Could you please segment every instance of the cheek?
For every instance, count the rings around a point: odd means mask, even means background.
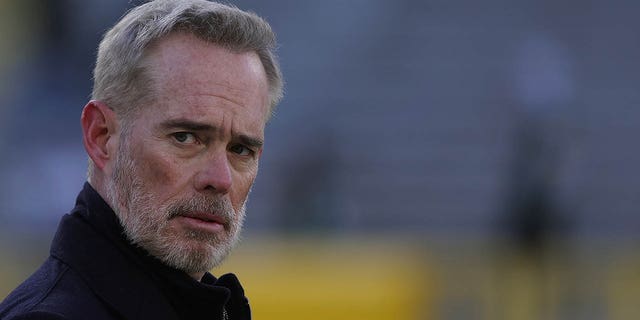
[[[234,209],[238,210],[246,199],[248,193],[251,188],[256,177],[256,170],[249,172],[236,173],[234,178],[232,190],[231,195],[231,199],[234,205]]]
[[[138,161],[138,165],[142,177],[149,189],[155,190],[156,195],[161,197],[166,193],[172,194],[176,192],[170,188],[179,183],[180,174],[178,169],[179,163],[152,150],[146,149],[139,153]]]

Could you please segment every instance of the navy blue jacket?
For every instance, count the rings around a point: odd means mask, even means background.
[[[250,310],[241,285],[233,274],[224,275],[218,279],[207,273],[199,283],[183,272],[166,266],[139,248],[130,244],[123,235],[121,226],[113,211],[93,188],[87,182],[77,200],[74,210],[62,218],[51,246],[50,256],[36,272],[10,294],[0,305],[0,320],[40,319],[168,319],[250,319]]]

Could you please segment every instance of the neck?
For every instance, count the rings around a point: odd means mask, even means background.
[[[188,274],[197,281],[200,282],[203,277],[205,273],[203,272],[197,272],[199,273],[194,273]]]
[[[110,204],[110,199],[108,196],[108,190],[107,190],[105,181],[104,176],[99,172],[94,172],[88,176],[87,181],[98,194],[113,208],[113,204],[111,202]]]

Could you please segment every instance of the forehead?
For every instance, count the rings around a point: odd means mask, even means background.
[[[149,76],[152,80],[152,85],[156,102],[161,105],[165,103],[178,104],[183,108],[208,106],[238,115],[257,117],[264,121],[267,117],[269,103],[267,78],[263,66],[256,52],[234,52],[221,46],[201,40],[193,35],[182,33],[173,33],[154,44],[147,52],[145,63]]]

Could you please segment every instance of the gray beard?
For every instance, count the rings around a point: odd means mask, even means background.
[[[246,207],[246,198],[238,212],[234,212],[233,208],[228,198],[221,197],[207,198],[200,196],[159,206],[157,201],[152,194],[146,191],[145,183],[140,179],[136,164],[128,155],[127,150],[119,150],[112,178],[108,186],[108,197],[112,208],[118,217],[123,228],[126,236],[132,243],[144,249],[150,254],[169,266],[183,271],[189,274],[205,272],[219,265],[229,254],[233,247],[237,244],[244,219]],[[223,232],[212,234],[196,230],[181,233],[171,232],[168,226],[171,219],[182,214],[193,211],[216,212],[227,221]],[[124,143],[120,146],[125,149]]]

